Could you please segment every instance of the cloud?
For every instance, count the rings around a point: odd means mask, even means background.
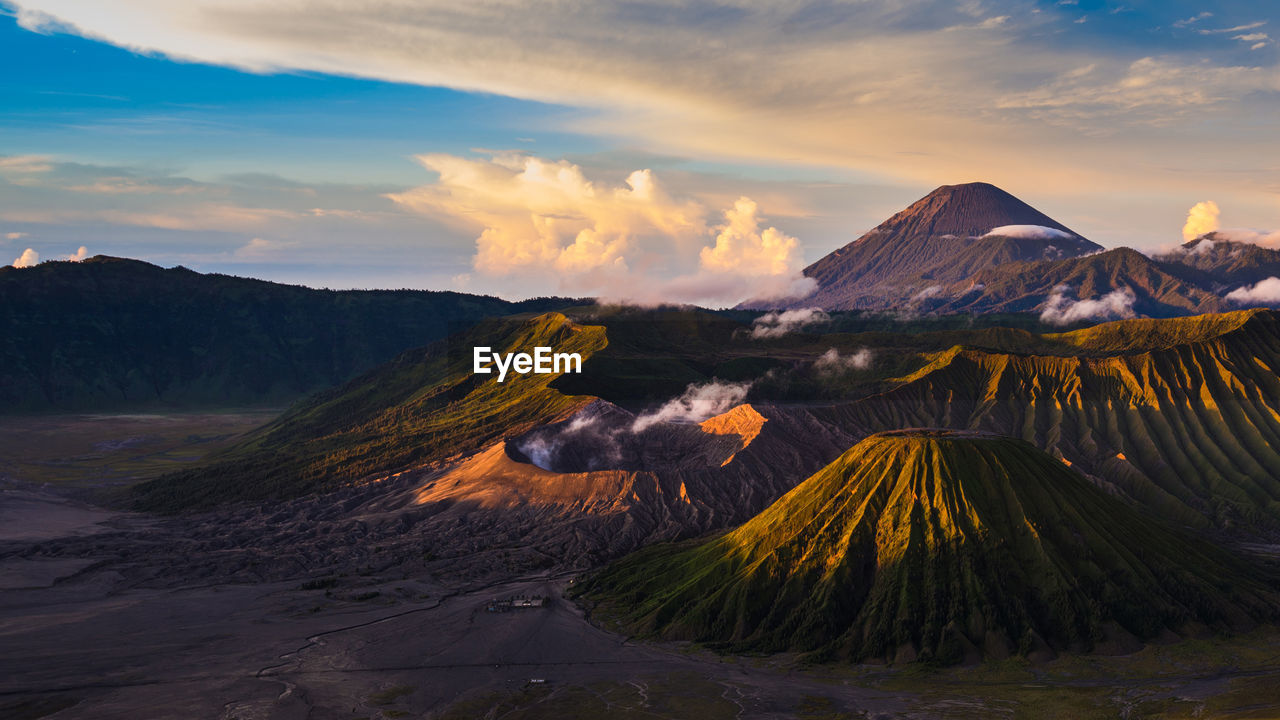
[[[69,0],[13,0],[10,4],[25,29],[75,33],[141,52],[262,72],[299,70],[503,95],[590,110],[570,115],[562,129],[621,137],[661,153],[840,167],[925,182],[950,182],[980,166],[997,182],[1118,189],[1137,181],[1188,186],[1192,179],[1151,171],[1150,158],[1171,156],[1176,147],[1222,171],[1244,166],[1269,137],[1267,124],[1233,123],[1232,134],[1210,119],[1275,109],[1276,76],[1272,67],[1234,64],[1233,54],[1182,41],[1187,33],[1170,25],[1204,27],[1204,18],[1183,8],[1143,8],[1127,22],[1153,28],[1140,42],[1115,42],[1118,22],[1098,13],[1083,26],[1061,27],[1080,16],[1079,9],[1010,2],[976,4],[927,0],[773,3],[747,0],[716,4],[569,0],[552,4],[502,2],[461,4],[444,0],[334,0],[323,3],[255,3],[248,0],[120,0],[104,13],[99,4]],[[1248,34],[1253,24],[1222,17],[1223,33]],[[1151,124],[1176,125],[1179,131],[1154,138],[1147,130]],[[1267,172],[1260,169],[1233,181],[1243,188]],[[1105,144],[1079,130],[1116,138]],[[1095,66],[1089,74],[1070,74],[1085,65]]]
[[[1208,11],[1204,11],[1192,16],[1172,23],[1173,27],[1181,28],[1190,26],[1203,20],[1213,17],[1213,13]]]
[[[495,154],[481,160],[435,153],[418,157],[420,164],[438,174],[437,182],[387,196],[402,207],[478,232],[473,270],[485,276],[554,278],[561,291],[596,294],[609,301],[649,304],[668,302],[704,302],[730,304],[751,297],[780,298],[810,292],[813,282],[799,275],[803,261],[798,240],[773,227],[764,227],[756,202],[741,196],[723,215],[722,224],[709,225],[710,211],[696,199],[673,196],[650,169],[633,170],[620,184],[591,180],[581,166],[564,160],[552,161],[525,154]]]
[[[872,351],[866,348],[857,349],[852,355],[841,356],[837,348],[831,348],[815,361],[814,367],[820,374],[835,375],[851,370],[862,370],[870,367],[874,357]]]
[[[1217,239],[1240,243],[1246,243],[1280,251],[1280,230],[1270,231],[1264,231],[1241,228],[1218,229],[1213,235]]]
[[[1244,286],[1232,291],[1225,296],[1228,301],[1243,305],[1271,305],[1280,304],[1280,278],[1274,277],[1269,277],[1251,286]]]
[[[1007,225],[994,228],[986,233],[983,237],[992,237],[996,236],[1023,239],[1043,240],[1047,241],[1074,238],[1073,234],[1054,228],[1037,225]]]
[[[76,252],[72,254],[63,257],[64,260],[74,262],[80,262],[84,260],[88,257],[88,251],[87,247],[82,245],[78,248]]]
[[[916,302],[935,297],[941,294],[943,290],[942,285],[930,285],[918,292],[911,298],[911,302]]]
[[[22,174],[47,172],[53,167],[49,157],[40,155],[18,155],[16,156],[0,156],[0,175],[12,173]]]
[[[566,161],[549,161],[525,155],[496,155],[486,160],[431,153],[417,158],[422,165],[440,175],[436,183],[388,196],[403,207],[483,229],[476,241],[475,270],[495,277],[530,271],[576,274],[602,269],[626,271],[626,255],[639,237],[659,235],[677,240],[696,236],[704,230],[703,207],[671,199],[648,170],[633,171],[620,186],[601,185],[587,179],[581,167]]]
[[[798,331],[809,326],[829,322],[831,317],[820,308],[815,307],[798,309],[767,313],[754,319],[751,334],[752,339],[768,339],[780,337]]]
[[[1063,284],[1055,287],[1040,316],[1041,321],[1054,325],[1066,325],[1085,320],[1105,320],[1131,318],[1136,316],[1133,307],[1137,297],[1128,287],[1117,289],[1098,298],[1073,301],[1067,298],[1066,294],[1071,288]]]
[[[35,266],[39,261],[39,255],[33,248],[26,248],[21,255],[12,262],[12,266],[16,268],[23,268]]]
[[[742,196],[724,214],[726,222],[720,227],[713,247],[703,247],[700,253],[701,266],[707,270],[753,276],[787,275],[798,271],[801,259],[798,240],[772,227],[761,230],[757,203]]]
[[[28,233],[22,232],[9,232],[4,235],[5,240],[16,240],[28,237]]]
[[[1218,229],[1220,210],[1215,201],[1203,201],[1195,204],[1189,211],[1182,232],[1184,240],[1189,241]]]
[[[263,259],[280,255],[280,254],[298,247],[301,243],[297,241],[270,240],[259,237],[254,237],[249,242],[235,250],[233,254],[238,259]]]
[[[641,432],[655,424],[662,422],[699,422],[727,411],[744,400],[753,383],[749,382],[731,383],[714,380],[705,384],[690,384],[682,395],[670,400],[657,410],[637,416],[631,426],[632,432]]]

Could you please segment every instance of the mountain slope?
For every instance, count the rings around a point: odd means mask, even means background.
[[[1155,258],[1169,266],[1184,266],[1199,272],[1210,282],[1232,289],[1248,284],[1253,284],[1270,277],[1280,277],[1280,251],[1261,247],[1252,243],[1231,241],[1216,233],[1211,233],[1184,244],[1176,250]]]
[[[1133,291],[1132,312],[1141,315],[1160,317],[1216,312],[1229,309],[1225,300],[1162,263],[1128,248],[1119,248],[1088,256],[1050,261],[1013,263],[981,269],[971,279],[971,285],[979,290],[965,293],[966,287],[951,288],[940,295],[930,308],[945,312],[1029,312],[1039,310],[1060,287],[1070,300],[1098,298],[1115,291]]]
[[[940,187],[853,242],[829,254],[803,270],[819,284],[815,293],[794,304],[819,306],[827,310],[873,308],[900,305],[930,286],[961,282],[983,268],[1011,262],[1076,256],[1102,249],[1004,191],[985,182]],[[987,234],[994,229],[1009,226],[1034,226],[1041,230],[1001,236]]]
[[[820,422],[844,429],[855,437],[903,427],[942,427],[993,432],[1022,438],[1123,495],[1148,513],[1180,524],[1256,537],[1280,538],[1280,314],[1262,310],[1162,320],[1124,320],[1054,337],[1057,341],[1078,345],[1086,357],[1055,357],[1001,353],[960,347],[936,355],[934,361],[890,390],[855,402],[810,410]]]
[[[485,317],[559,308],[571,304],[568,300],[540,299],[519,303],[449,292],[401,291],[327,291],[222,275],[204,275],[181,267],[166,269],[139,261],[99,256],[80,262],[48,262],[29,268],[0,267],[0,412],[89,410],[284,404],[306,393],[343,382],[409,348],[422,346]]]
[[[603,327],[576,325],[557,312],[525,320],[491,320],[427,348],[411,351],[345,385],[311,396],[204,466],[167,475],[132,489],[139,508],[166,511],[210,506],[221,502],[265,500],[333,488],[337,485],[471,453],[507,435],[523,432],[582,408],[591,398],[565,395],[546,387],[558,374],[511,374],[500,384],[494,375],[473,375],[471,347],[488,345],[496,352],[523,352],[542,345],[586,358],[606,345]]]
[[[634,632],[724,644],[736,650],[800,650],[849,659],[958,661],[1066,649],[1124,648],[1133,641],[1207,625],[1226,629],[1276,615],[1276,597],[1239,560],[1146,520],[1030,444],[1004,437],[948,431],[915,430],[875,435],[863,441],[738,529],[702,545],[651,547],[617,563],[588,581],[587,594]]]

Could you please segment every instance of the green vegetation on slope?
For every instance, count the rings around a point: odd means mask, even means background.
[[[816,652],[819,657],[954,662],[981,657],[1043,653],[1051,649],[1123,648],[1137,639],[1204,625],[1226,629],[1276,614],[1274,593],[1237,559],[1145,519],[1030,444],[1010,438],[951,431],[914,430],[876,435],[863,441],[743,526],[712,541],[650,547],[622,560],[585,582],[583,591],[604,615],[641,634],[716,643],[733,650]]]
[[[135,487],[136,504],[142,509],[164,511],[206,507],[220,502],[264,500],[327,489],[376,474],[386,474],[472,452],[500,438],[519,433],[562,416],[589,401],[547,388],[557,374],[511,374],[500,384],[494,375],[473,375],[472,346],[491,346],[495,352],[531,352],[535,346],[547,346],[564,353],[580,353],[584,360],[607,344],[603,327],[576,325],[557,312],[525,320],[491,320],[425,349],[407,352],[391,363],[341,386],[308,398],[205,466],[171,474]]]
[[[939,355],[928,365],[888,392],[816,412],[821,421],[865,433],[905,427],[945,427],[986,431],[1021,437],[1088,475],[1106,480],[1143,510],[1178,524],[1255,536],[1280,536],[1280,316],[1270,311],[1246,311],[1223,316],[1111,323],[1060,338],[1085,345],[1110,348],[1117,354],[1103,357],[1053,357],[1006,354],[960,348]],[[1163,349],[1131,352],[1154,343]],[[1171,338],[1182,338],[1182,344],[1166,347]]]
[[[570,303],[561,299],[539,299],[518,303],[451,292],[399,291],[327,291],[222,275],[205,275],[183,268],[164,269],[144,262],[99,256],[80,262],[47,262],[31,268],[0,267],[0,413],[158,408],[212,408],[284,405],[307,393],[340,383],[410,348],[420,347],[485,317],[552,310]]]

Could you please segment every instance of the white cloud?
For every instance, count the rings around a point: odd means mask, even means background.
[[[720,227],[713,246],[701,248],[700,259],[702,267],[713,272],[724,272],[752,276],[768,276],[787,275],[797,272],[802,264],[798,240],[783,233],[773,226],[761,230],[757,204],[749,198],[741,196],[725,214],[725,223]]]
[[[75,253],[66,256],[62,259],[73,262],[80,262],[84,260],[88,257],[88,250],[86,246],[80,246]]]
[[[995,236],[1024,239],[1045,240],[1054,240],[1075,238],[1073,234],[1054,228],[1037,225],[1007,225],[994,228],[986,233],[983,237],[991,237]]]
[[[930,285],[918,292],[911,298],[911,302],[916,302],[935,297],[941,294],[943,290],[942,285]]]
[[[755,339],[768,339],[775,338],[799,331],[808,326],[830,322],[830,316],[820,308],[816,307],[798,309],[767,313],[756,318],[753,322],[751,337]]]
[[[1280,250],[1280,230],[1264,231],[1241,228],[1218,229],[1215,233],[1215,238],[1235,242],[1252,244],[1271,249]]]
[[[1053,325],[1066,325],[1085,320],[1106,320],[1130,318],[1135,317],[1133,306],[1136,300],[1134,292],[1129,288],[1120,288],[1098,298],[1072,301],[1066,295],[1070,288],[1064,285],[1056,286],[1046,303],[1039,319]]]
[[[1203,201],[1195,204],[1189,211],[1182,232],[1184,240],[1189,241],[1218,229],[1219,223],[1220,210],[1215,201]]]
[[[24,232],[9,232],[4,235],[6,240],[16,240],[28,237],[28,234]]]
[[[705,384],[692,384],[687,387],[683,394],[669,401],[655,411],[637,416],[631,426],[632,432],[641,432],[655,424],[663,422],[699,422],[727,411],[744,400],[752,384],[748,382],[740,383],[731,383],[714,380]]]
[[[814,368],[821,374],[839,374],[849,370],[860,370],[870,367],[874,357],[872,351],[866,348],[857,349],[852,355],[841,356],[837,348],[829,348],[814,364]]]
[[[1269,277],[1251,286],[1245,286],[1232,291],[1226,295],[1226,299],[1232,302],[1243,305],[1271,305],[1280,304],[1280,278],[1274,277]]]
[[[39,261],[39,255],[33,248],[26,248],[20,256],[13,261],[12,266],[16,268],[23,268],[35,266]]]
[[[674,197],[648,168],[631,172],[621,184],[591,180],[583,168],[565,160],[551,161],[523,154],[498,154],[481,160],[434,153],[417,159],[440,176],[435,183],[388,196],[401,206],[477,232],[474,271],[490,277],[535,276],[558,281],[560,291],[596,294],[609,301],[644,303],[687,302],[730,304],[751,297],[777,298],[810,292],[812,281],[799,275],[804,262],[798,240],[773,227],[762,227],[758,204],[742,196],[723,215],[723,224],[709,225],[709,210],[698,200]]]

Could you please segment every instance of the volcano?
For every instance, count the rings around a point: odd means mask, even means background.
[[[941,186],[851,243],[827,255],[803,271],[818,283],[815,293],[794,302],[798,306],[817,306],[829,310],[872,308],[901,305],[933,288],[965,281],[979,271],[1005,263],[1061,259],[1095,252],[1102,248],[1005,191],[985,182]]]
[[[1142,516],[1054,458],[1023,441],[987,433],[929,429],[887,432],[868,437],[741,527],[709,542],[649,547],[609,567],[584,585],[601,614],[640,634],[708,642],[733,651],[809,651],[817,657],[898,662],[920,660],[950,663],[1008,656],[1049,657],[1059,650],[1135,650],[1142,640],[1206,628],[1237,628],[1275,614],[1276,600],[1264,581],[1232,556]]]

